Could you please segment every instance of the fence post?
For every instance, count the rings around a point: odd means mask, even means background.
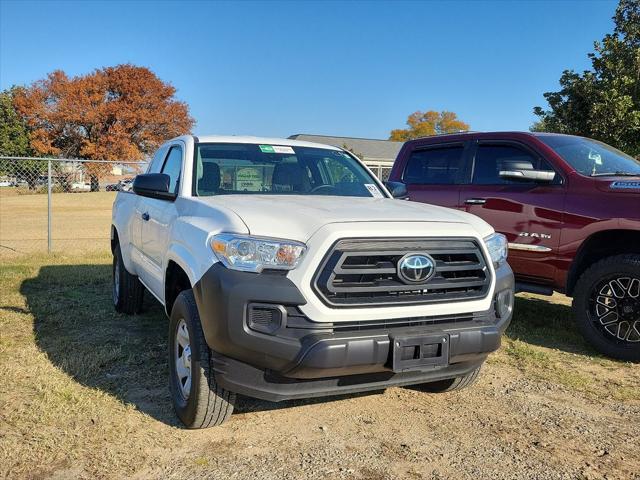
[[[48,160],[48,180],[47,184],[48,186],[47,209],[47,245],[48,253],[51,253],[52,249],[52,175],[51,168],[52,170],[51,160]]]

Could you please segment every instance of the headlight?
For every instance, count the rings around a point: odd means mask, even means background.
[[[483,239],[486,245],[495,268],[497,268],[507,260],[508,252],[508,243],[506,237],[502,234],[498,233],[494,233]]]
[[[258,273],[265,269],[273,269],[290,270],[296,267],[299,261],[306,250],[306,246],[300,242],[229,234],[215,235],[211,240],[211,247],[218,258],[227,268]]]

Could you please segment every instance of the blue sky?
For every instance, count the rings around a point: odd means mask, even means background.
[[[74,76],[96,68],[128,62],[148,67],[177,88],[177,96],[188,103],[196,122],[196,134],[240,134],[285,136],[300,133],[386,138],[392,128],[401,128],[410,112],[429,109],[454,111],[475,130],[527,129],[535,119],[531,108],[544,104],[543,92],[556,89],[563,68],[582,70],[590,66],[587,56],[596,40],[612,30],[616,1],[381,2],[135,2],[33,2],[0,0],[0,88],[29,83],[58,68]]]

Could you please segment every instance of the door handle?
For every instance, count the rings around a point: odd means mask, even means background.
[[[482,198],[470,198],[465,201],[465,204],[472,205],[483,205],[486,203],[486,199]]]
[[[144,221],[148,221],[150,218],[149,214],[146,211],[144,214],[143,212],[141,216]]]

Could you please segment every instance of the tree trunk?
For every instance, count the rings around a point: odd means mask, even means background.
[[[99,181],[98,176],[94,174],[90,176],[90,182],[91,186],[90,190],[91,192],[95,192],[99,191]]]

